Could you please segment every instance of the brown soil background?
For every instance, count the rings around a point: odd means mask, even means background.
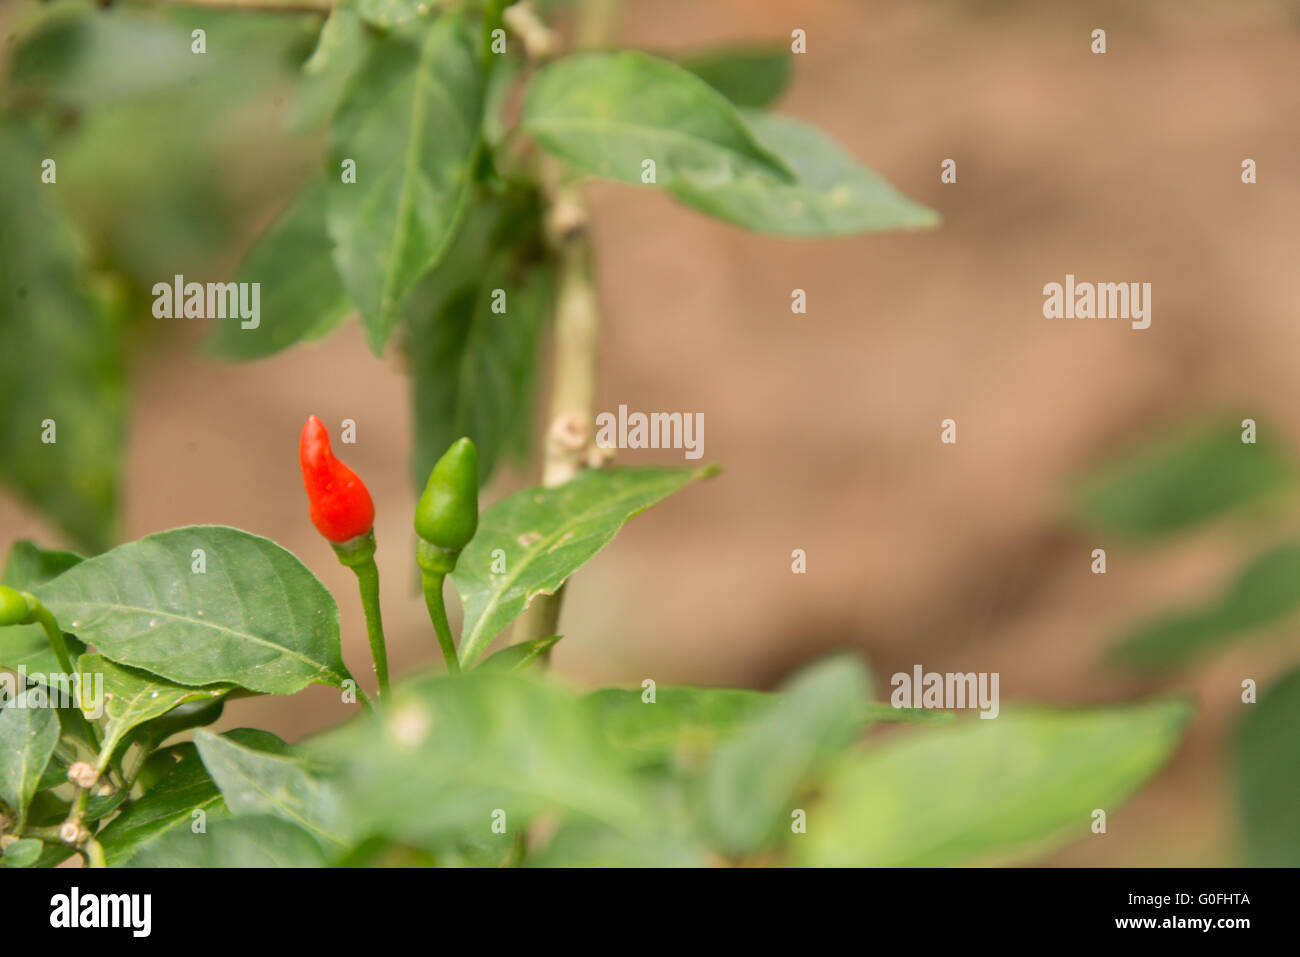
[[[771,687],[797,666],[834,648],[857,647],[871,659],[882,696],[890,674],[921,662],[928,670],[1000,671],[1002,702],[1087,703],[1184,689],[1199,696],[1198,717],[1172,764],[1110,820],[1110,834],[1080,841],[1049,859],[1054,864],[1213,864],[1237,860],[1231,769],[1226,759],[1243,676],[1265,681],[1297,656],[1293,632],[1238,646],[1174,683],[1139,682],[1102,668],[1099,654],[1121,629],[1154,609],[1216,589],[1240,553],[1216,527],[1158,552],[1109,547],[1110,574],[1089,574],[1091,539],[1062,521],[1063,483],[1099,457],[1196,414],[1253,415],[1300,448],[1295,225],[1300,216],[1300,7],[1276,3],[1033,4],[631,0],[620,25],[620,41],[667,51],[809,33],[780,110],[824,127],[861,159],[945,218],[938,231],[803,243],[754,236],[711,222],[648,191],[597,183],[590,188],[604,317],[601,409],[703,411],[706,457],[726,470],[638,518],[570,586],[553,670],[578,686],[642,681]],[[182,523],[229,523],[269,536],[301,556],[340,598],[346,659],[357,674],[369,674],[361,613],[352,582],[308,523],[296,462],[296,437],[306,414],[358,421],[358,444],[343,451],[377,500],[384,611],[396,674],[428,665],[436,654],[410,566],[408,383],[394,362],[371,359],[354,323],[324,342],[246,366],[199,359],[190,329],[156,341],[134,360],[124,532],[127,539]],[[1122,322],[1043,320],[1041,286],[1069,272],[1083,279],[1153,282],[1153,326],[1138,333]],[[293,698],[235,702],[223,723],[266,726],[292,739],[345,717],[333,691],[314,689]],[[59,535],[8,497],[0,501],[2,537],[59,541]],[[679,453],[624,452],[621,463],[681,462]],[[1088,48],[1091,28],[1107,29],[1109,53],[1096,57]],[[808,290],[809,315],[790,315],[790,290]],[[957,419],[959,444],[939,444],[939,421]],[[489,491],[494,500],[528,478],[505,473]],[[1242,158],[1258,161],[1258,185],[1239,183]],[[791,549],[808,551],[808,575],[790,574]],[[958,184],[940,185],[939,162],[957,160]]]

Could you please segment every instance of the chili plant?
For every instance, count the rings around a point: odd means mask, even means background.
[[[658,190],[687,207],[747,230],[799,238],[934,226],[936,213],[904,197],[818,129],[768,110],[805,39],[797,27],[778,47],[674,57],[607,48],[608,3],[581,3],[571,51],[548,20],[552,3],[301,2],[315,46],[303,65],[296,119],[308,128],[328,117],[327,149],[316,173],[245,257],[235,281],[261,284],[259,319],[217,324],[208,351],[250,360],[326,334],[355,312],[376,355],[397,344],[412,374],[415,420],[413,550],[441,666],[391,680],[379,603],[374,514],[407,504],[373,501],[362,480],[334,456],[324,423],[308,419],[298,451],[311,520],[357,577],[378,689],[374,702],[344,664],[337,603],[313,573],[289,551],[252,532],[205,524],[171,529],[89,556],[18,542],[10,551],[0,591],[0,656],[12,692],[0,718],[3,866],[51,866],[78,854],[89,866],[425,864],[942,864],[1021,859],[1096,830],[1096,811],[1110,811],[1162,765],[1179,740],[1190,706],[1174,699],[1079,710],[1005,707],[990,721],[877,701],[868,667],[855,656],[832,657],[797,674],[778,692],[640,684],[577,694],[545,675],[567,581],[638,513],[716,473],[716,468],[612,467],[593,437],[599,307],[580,179],[593,175]],[[32,330],[31,348],[5,351],[5,420],[39,421],[16,365],[64,342],[56,330],[86,322],[98,302],[76,283],[76,248],[55,228],[30,171],[5,164],[0,190],[31,228],[31,248],[4,241],[0,280],[34,293],[4,320]],[[17,96],[1,134],[19,156],[36,156],[60,127],[24,121],[60,102],[47,51],[70,31],[93,47],[105,23],[131,31],[146,22],[155,45],[220,41],[231,22],[204,11],[174,11],[146,20],[120,6],[38,24],[14,58]],[[111,468],[63,483],[64,470],[22,464],[30,450],[9,438],[1,449],[6,477],[92,550],[103,540],[115,489]],[[206,730],[248,695],[294,695],[313,683],[337,688],[341,722],[292,746],[262,730]],[[538,484],[479,510],[478,490],[528,433],[538,345],[549,330],[554,373]],[[449,585],[463,610],[457,635],[445,607]],[[488,653],[512,623],[512,643]],[[69,413],[106,411],[86,400]]]

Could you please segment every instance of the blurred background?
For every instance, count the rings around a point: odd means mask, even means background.
[[[767,687],[829,649],[858,648],[871,660],[882,699],[894,671],[999,671],[1002,703],[1087,704],[1184,691],[1198,697],[1197,720],[1171,764],[1124,809],[1126,838],[1081,841],[1049,858],[1054,865],[1204,865],[1244,860],[1234,774],[1245,678],[1265,689],[1300,660],[1288,587],[1300,602],[1300,566],[1255,583],[1255,597],[1190,626],[1268,549],[1300,539],[1300,490],[1290,464],[1300,444],[1300,285],[1294,224],[1300,220],[1300,4],[1276,1],[1053,4],[960,0],[922,4],[853,0],[626,0],[617,29],[618,43],[671,53],[745,43],[786,45],[795,27],[809,38],[777,110],[819,125],[905,193],[943,214],[938,230],[805,243],[759,237],[708,220],[652,192],[599,183],[589,186],[603,315],[600,408],[703,412],[705,458],[726,470],[639,517],[568,586],[553,671],[577,686],[659,682]],[[168,65],[167,43],[130,55],[165,79],[113,74],[76,29],[30,41],[47,9],[26,0],[0,6],[0,52],[12,104],[37,91],[63,105],[57,201],[85,235],[92,264],[146,287],[175,273],[224,279],[318,162],[323,129],[295,87],[299,67],[314,45],[319,18],[117,5],[102,17],[147,11],[160,33],[207,24],[210,53],[201,64]],[[305,416],[357,422],[357,445],[337,447],[376,498],[385,613],[395,673],[429,666],[437,654],[413,570],[410,385],[399,352],[373,359],[354,321],[323,341],[241,365],[201,357],[202,320],[157,320],[142,308],[127,316],[126,441],[118,541],[183,524],[228,523],[272,538],[302,558],[338,597],[349,667],[369,678],[363,618],[352,580],[310,525],[295,455]],[[1120,321],[1043,319],[1042,286],[1071,272],[1081,280],[1151,282],[1152,325],[1141,332]],[[258,724],[293,739],[346,717],[335,692],[317,687],[292,698],[234,702],[222,725]],[[0,490],[0,547],[25,537],[50,546],[73,543],[10,489]],[[1135,670],[1110,653],[1127,640],[1158,648],[1190,630],[1206,652]],[[488,490],[488,502],[536,480],[536,463],[503,471]],[[681,464],[681,452],[627,451],[621,464]],[[1268,463],[1234,481],[1243,449]],[[0,228],[20,241],[25,222],[2,209]],[[1258,421],[1258,446],[1240,444],[1241,419]],[[942,419],[957,420],[958,444],[939,443]],[[1153,531],[1140,516],[1171,508],[1174,518]],[[808,314],[790,314],[793,288],[807,290]],[[1107,30],[1107,54],[1089,52],[1092,29]],[[939,182],[943,159],[957,161],[957,184]],[[806,550],[807,574],[791,574],[791,550]],[[1244,158],[1256,160],[1258,184],[1240,182]],[[4,350],[22,347],[0,313]],[[1097,547],[1107,549],[1107,574],[1091,573]]]

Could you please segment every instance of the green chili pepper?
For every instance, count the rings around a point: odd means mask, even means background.
[[[438,548],[457,553],[475,536],[478,520],[478,463],[476,447],[470,439],[462,438],[454,442],[433,468],[424,491],[416,507],[414,527],[421,539]]]
[[[30,620],[31,610],[23,594],[11,588],[4,586],[0,586],[0,626],[5,626],[21,624]]]

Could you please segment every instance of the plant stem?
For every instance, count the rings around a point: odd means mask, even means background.
[[[83,849],[88,863],[91,868],[107,868],[107,863],[102,847],[94,837],[90,837],[85,843]]]
[[[553,373],[550,419],[544,450],[542,485],[549,487],[560,486],[577,475],[592,460],[591,433],[595,417],[599,321],[599,306],[594,279],[586,208],[576,187],[568,178],[559,163],[546,156],[542,162],[542,180],[549,201],[548,232],[559,262],[554,331]],[[556,635],[566,586],[562,586],[552,595],[539,595],[513,627],[512,644]],[[575,46],[583,50],[607,45],[616,25],[617,3],[612,0],[587,0],[580,9],[575,30]]]
[[[60,666],[68,681],[73,681],[74,670],[65,638],[53,614],[30,593],[23,593],[30,607],[34,606],[32,612],[33,619],[40,624]],[[80,701],[76,701],[74,708],[70,709],[79,730],[93,752],[98,753],[101,747],[100,741],[93,725],[82,713]]]
[[[378,568],[373,558],[372,558],[352,567],[358,579],[361,600],[363,605],[369,642],[378,684],[377,699],[382,702],[389,694],[389,673],[380,606]]]
[[[367,633],[378,683],[377,697],[381,700],[388,694],[389,680],[385,639],[380,608],[378,570],[374,558],[376,550],[376,541],[373,530],[341,543],[331,543],[340,563],[352,569],[357,576],[366,623]],[[358,687],[358,698],[367,711],[371,710],[370,703]]]
[[[37,601],[33,614],[34,619],[42,626],[47,639],[64,674],[70,677],[74,672],[65,638],[52,613]]]
[[[542,484],[548,487],[562,485],[577,475],[590,461],[592,430],[595,417],[599,315],[585,209],[575,187],[558,183],[561,173],[549,160],[544,167],[551,201],[550,230],[559,261],[554,337],[553,378],[549,427],[545,445]],[[553,595],[539,595],[513,628],[513,644],[556,635],[565,589],[563,585]]]
[[[460,671],[459,660],[447,617],[443,592],[446,574],[424,571],[421,576],[425,600],[449,673],[456,673]]]

